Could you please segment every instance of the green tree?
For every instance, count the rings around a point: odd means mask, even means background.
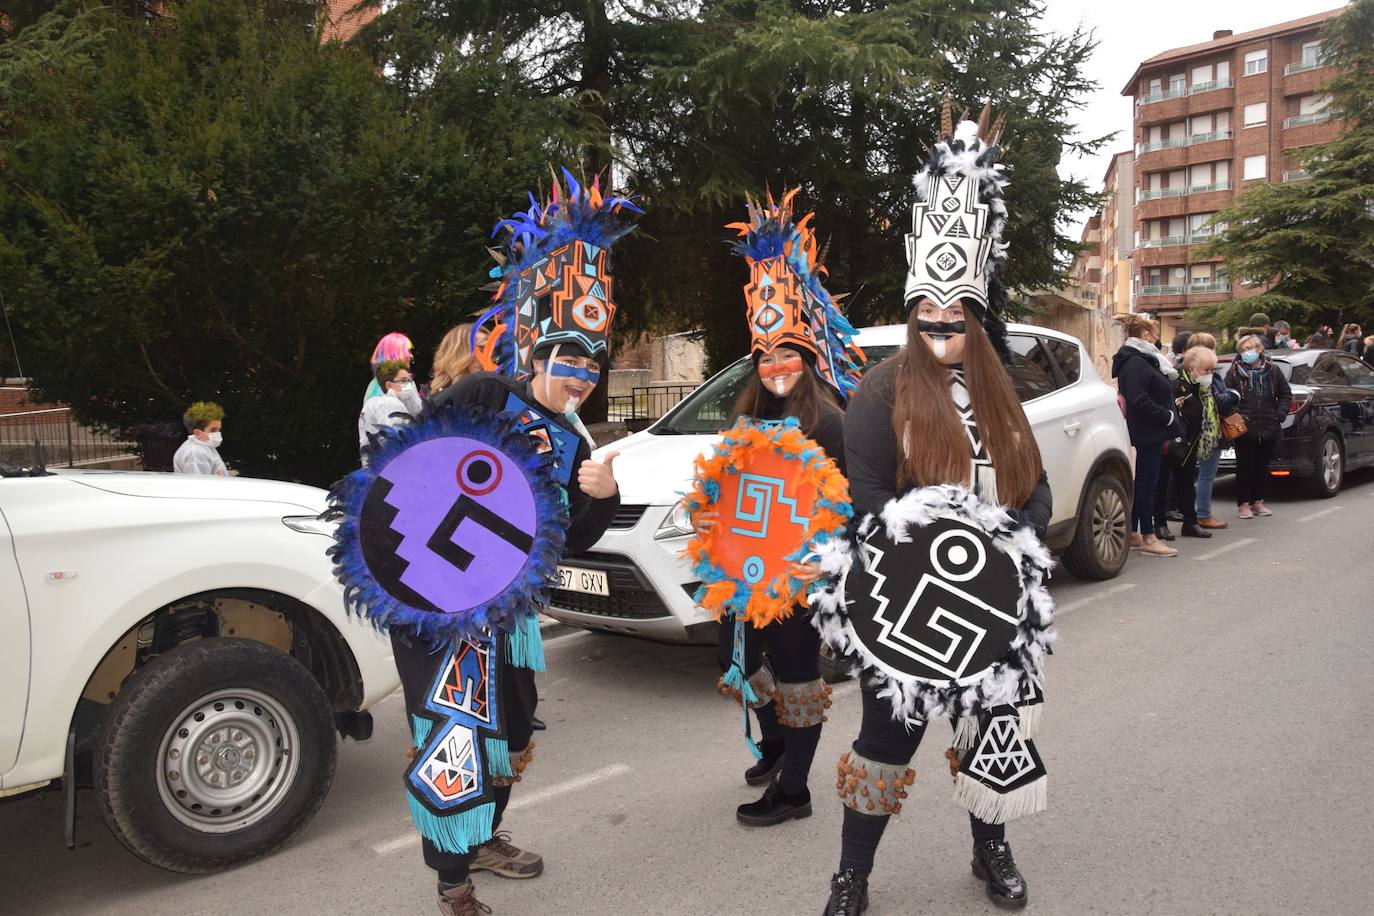
[[[448,113],[401,101],[368,57],[351,48],[319,43],[312,29],[248,0],[186,0],[166,19],[145,20],[104,9],[53,12],[0,46],[0,278],[25,367],[44,395],[71,403],[85,419],[127,429],[139,421],[174,418],[193,399],[218,399],[228,410],[225,456],[247,473],[325,483],[356,465],[356,422],[372,344],[385,331],[403,329],[429,353],[446,327],[481,307],[487,230],[510,206],[509,190],[537,179],[548,156],[531,106],[507,92],[501,73],[479,60],[458,76]]]
[[[1331,109],[1341,112],[1346,128],[1338,140],[1296,151],[1302,168],[1310,174],[1310,181],[1258,185],[1246,191],[1234,205],[1215,217],[1226,228],[1198,257],[1223,260],[1233,282],[1243,280],[1266,288],[1257,296],[1193,311],[1189,317],[1200,326],[1231,327],[1242,325],[1255,310],[1309,325],[1357,321],[1367,327],[1374,323],[1374,0],[1358,0],[1327,25],[1321,36],[1323,52],[1335,75],[1326,88],[1332,96]]]

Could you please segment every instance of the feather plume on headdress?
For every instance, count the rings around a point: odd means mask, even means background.
[[[751,198],[747,201],[749,221],[726,224],[741,236],[730,243],[732,251],[750,263],[751,278],[745,289],[749,325],[753,336],[751,351],[763,353],[785,344],[814,355],[816,373],[844,399],[857,389],[864,353],[853,341],[855,331],[823,284],[827,272],[817,257],[818,247],[810,212],[797,221],[793,215],[793,201],[800,189],[794,187],[776,203],[770,192],[762,202]]]
[[[615,307],[606,256],[611,246],[634,228],[628,213],[643,213],[635,196],[603,195],[598,177],[585,187],[564,167],[561,180],[554,174],[550,197],[542,202],[529,193],[530,207],[498,222],[491,236],[506,234],[504,250],[493,253],[498,263],[489,273],[498,283],[492,306],[476,320],[478,328],[492,320],[496,323],[478,357],[485,368],[517,376],[530,373],[535,350],[554,344],[575,346],[591,357],[604,358]]]

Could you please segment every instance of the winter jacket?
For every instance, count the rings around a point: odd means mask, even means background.
[[[1342,343],[1342,349],[1358,358],[1363,358],[1364,354],[1364,347],[1362,338],[1357,336],[1348,336]]]
[[[1244,441],[1262,442],[1278,438],[1281,434],[1281,425],[1287,415],[1292,402],[1292,393],[1287,379],[1277,365],[1266,359],[1269,376],[1269,389],[1266,395],[1260,392],[1259,386],[1250,385],[1242,362],[1238,358],[1228,371],[1225,380],[1226,386],[1239,392],[1240,400],[1237,409],[1247,423],[1247,433],[1242,437]]]
[[[1118,389],[1125,402],[1126,416],[1131,444],[1137,446],[1159,444],[1182,433],[1183,427],[1175,408],[1173,386],[1161,370],[1156,356],[1125,344],[1113,357],[1112,376],[1117,379]]]
[[[1217,374],[1213,373],[1211,382],[1214,401],[1215,401],[1219,418],[1229,416],[1235,412],[1239,401],[1238,393],[1228,388]]]

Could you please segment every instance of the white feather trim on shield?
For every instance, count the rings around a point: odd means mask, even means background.
[[[891,705],[894,718],[909,723],[948,716],[963,718],[1024,701],[1030,682],[1039,686],[1046,652],[1053,640],[1053,603],[1045,586],[1052,564],[1050,553],[1032,531],[962,486],[942,485],[912,490],[861,522],[851,551],[839,544],[819,553],[819,563],[833,583],[812,595],[813,623],[825,641],[842,655],[856,655],[864,668],[864,676]],[[921,549],[930,540],[927,563],[914,563],[906,551],[900,563],[883,564],[884,553]]]

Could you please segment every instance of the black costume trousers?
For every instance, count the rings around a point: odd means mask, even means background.
[[[861,688],[862,718],[860,734],[852,746],[855,752],[871,760],[899,768],[907,766],[924,738],[927,722],[910,728],[893,719],[890,701],[877,697],[877,689],[865,679]],[[872,870],[877,847],[891,815],[873,815],[846,808],[844,812],[840,869],[853,868],[864,873]],[[1005,825],[984,822],[969,814],[973,842],[1005,838]]]
[[[802,683],[820,678],[820,636],[811,623],[811,613],[799,607],[788,617],[762,628],[745,623],[745,678],[750,677],[762,667],[765,651],[777,682]],[[755,709],[763,743],[784,747],[784,758],[780,779],[784,787],[793,792],[804,790],[819,740],[821,725],[802,728],[785,728],[778,723],[775,702]],[[728,619],[720,627],[717,657],[723,672],[732,664],[734,623]]]
[[[531,717],[538,697],[533,670],[512,666],[505,658],[504,644],[497,646],[499,657],[499,715],[505,730],[508,747],[516,754],[528,747],[533,731]],[[395,660],[405,699],[407,733],[409,734],[411,717],[423,709],[428,691],[432,685],[444,656],[444,646],[433,647],[414,635],[393,628],[390,635]],[[422,837],[424,862],[439,874],[439,879],[447,884],[459,884],[466,880],[475,849],[463,854],[444,852]],[[511,793],[511,786],[494,788],[495,802],[493,832],[498,828]]]

